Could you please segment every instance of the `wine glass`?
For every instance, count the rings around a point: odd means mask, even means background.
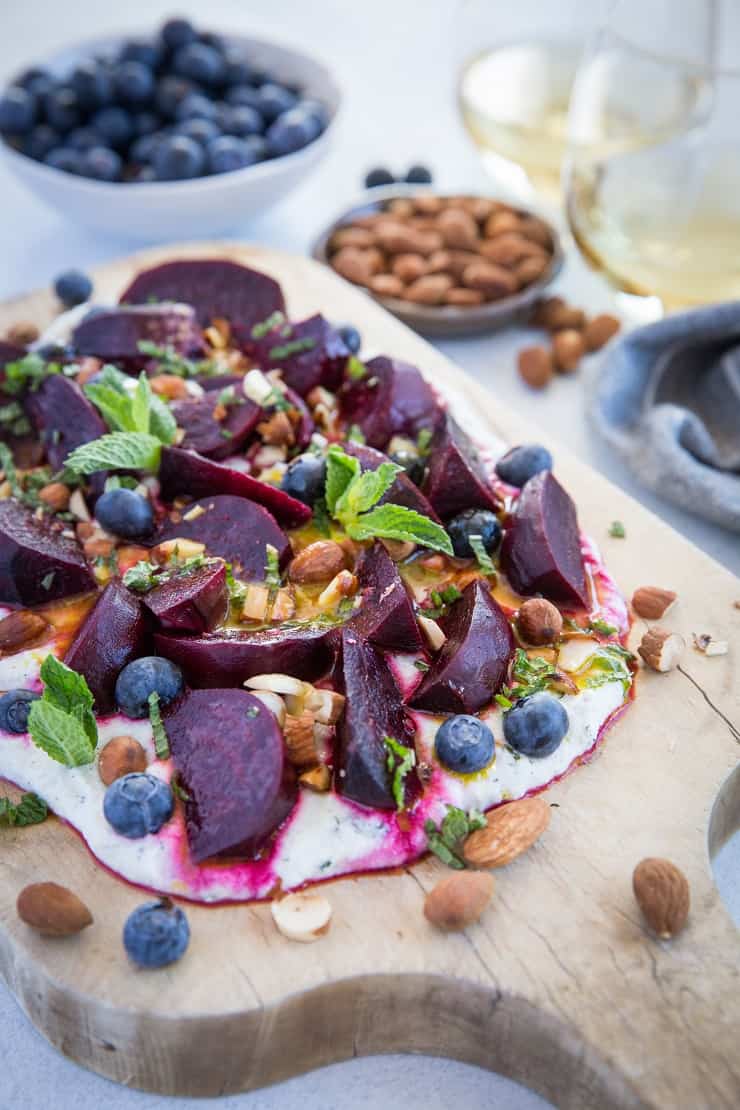
[[[573,84],[563,180],[569,226],[584,257],[627,297],[658,297],[665,310],[740,297],[740,10],[734,0],[685,0],[679,5],[651,0],[620,0],[585,51]]]

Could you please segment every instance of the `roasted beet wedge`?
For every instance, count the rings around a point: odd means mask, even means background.
[[[296,449],[303,449],[308,445],[316,426],[309,409],[299,394],[294,389],[286,388],[285,393],[286,400],[298,414],[298,418],[294,425],[295,445]]]
[[[179,427],[185,432],[179,448],[197,452],[202,455],[218,460],[238,452],[254,430],[261,417],[260,407],[242,395],[237,394],[238,402],[227,407],[219,406],[216,392],[208,392],[202,399],[188,401],[176,401],[170,407]]]
[[[155,634],[155,646],[158,653],[180,666],[190,684],[200,687],[239,686],[245,679],[261,673],[285,673],[309,682],[322,678],[330,671],[334,660],[334,628],[295,627],[248,631],[224,630],[198,637]]]
[[[115,711],[115,684],[119,673],[126,664],[145,653],[149,631],[146,616],[139,599],[118,580],[114,579],[109,583],[84,621],[65,656],[65,664],[84,676],[95,700],[95,709],[99,714]]]
[[[254,858],[274,831],[290,813],[296,801],[297,791],[294,771],[286,757],[282,734],[272,713],[256,698],[244,691],[229,689],[192,690],[184,695],[166,715],[165,724],[175,765],[188,796],[185,805],[185,819],[191,858],[196,864],[215,857]]]
[[[409,595],[394,563],[381,543],[377,542],[362,555],[357,571],[362,598],[361,608],[351,620],[351,627],[361,638],[369,640],[383,650],[403,652],[417,652],[423,647],[419,629]]]
[[[60,469],[68,454],[80,445],[105,435],[108,430],[101,416],[85,396],[76,382],[60,374],[56,374],[45,379],[37,391],[28,395],[25,402],[26,410],[40,437],[45,445],[48,462],[54,470]]]
[[[485,583],[477,579],[465,588],[462,598],[453,605],[443,625],[447,639],[437,658],[408,702],[413,708],[433,712],[460,713],[474,713],[490,702],[503,683],[514,649],[514,641],[509,622]]]
[[[185,573],[175,574],[172,578],[155,587],[142,597],[143,603],[150,611],[159,625],[164,630],[187,633],[201,633],[209,631],[223,621],[228,609],[228,596],[225,563],[215,560]]]
[[[539,593],[552,600],[572,606],[589,608],[589,594],[581,551],[576,509],[572,500],[550,471],[543,471],[531,478],[524,486],[516,503],[511,523],[505,534],[501,555],[501,564],[514,590],[525,595]]]
[[[444,411],[431,388],[415,366],[380,355],[366,363],[366,374],[361,379],[345,383],[340,392],[340,412],[346,427],[357,425],[361,430],[368,445],[378,448],[384,448],[394,434],[407,436],[415,440],[422,428],[434,432],[442,422]]]
[[[358,803],[372,808],[395,809],[397,805],[392,788],[392,775],[388,768],[389,752],[383,738],[389,736],[404,746],[413,747],[414,730],[403,708],[401,696],[389,666],[382,654],[350,628],[345,628],[342,638],[341,656],[336,671],[337,685],[347,698],[344,709],[337,726],[337,763],[335,769],[335,785],[338,793]],[[418,791],[418,777],[413,769],[404,779],[406,801]]]
[[[231,261],[218,259],[201,260],[195,259],[171,262],[141,272],[121,296],[121,304],[149,304],[152,299],[177,302],[194,306],[199,324],[204,327],[219,318],[229,320],[233,337],[240,343],[251,343],[251,328],[278,311],[284,311],[285,304],[279,284],[266,275]]]
[[[248,581],[264,580],[267,561],[266,546],[270,545],[276,549],[280,566],[284,566],[290,558],[291,551],[288,538],[266,509],[242,497],[222,495],[204,498],[189,505],[184,514],[191,519],[166,520],[157,537],[157,542],[181,537],[205,544],[207,554],[221,558],[234,565],[234,573]]]
[[[77,542],[61,535],[46,518],[38,520],[32,511],[12,499],[0,500],[0,604],[34,606],[96,589],[97,584]]]
[[[96,311],[82,321],[73,332],[72,343],[79,356],[94,356],[109,362],[113,362],[129,372],[137,371],[145,366],[150,357],[140,351],[139,344],[145,342],[168,348],[185,357],[199,357],[205,350],[202,334],[196,320],[194,311],[188,304],[168,304],[163,306],[149,305],[132,305],[110,310]]]
[[[339,388],[350,352],[338,331],[329,324],[322,316],[317,314],[303,321],[278,326],[254,342],[249,352],[263,370],[281,369],[285,384],[304,397],[316,386],[322,386],[333,391]]]
[[[311,518],[311,509],[279,489],[246,474],[194,453],[176,447],[163,447],[159,473],[162,495],[165,500],[171,500],[182,494],[203,498],[215,495],[229,495],[247,499],[266,508],[285,528],[298,527]]]
[[[429,501],[414,484],[405,473],[399,473],[388,491],[381,499],[379,503],[386,503],[397,504],[416,511],[438,523],[440,519]],[[351,442],[347,442],[342,445],[346,453],[358,458],[363,470],[376,470],[381,463],[389,461],[388,456],[382,452],[373,448]]]
[[[475,445],[456,423],[448,416],[443,427],[432,443],[429,459],[429,467],[424,488],[425,494],[441,518],[446,520],[466,509],[479,508],[497,511],[501,506],[482,465]]]
[[[24,348],[8,342],[0,340],[0,383],[5,378],[1,371],[8,363],[17,361],[23,358],[27,351]]]

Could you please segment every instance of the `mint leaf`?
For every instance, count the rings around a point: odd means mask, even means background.
[[[69,712],[79,705],[92,709],[94,700],[84,676],[70,668],[52,654],[47,654],[40,668],[40,676],[44,685],[43,697],[62,710]]]
[[[153,393],[150,399],[149,432],[165,445],[171,445],[175,440],[177,433],[177,423],[167,403]]]
[[[65,461],[65,466],[77,474],[91,474],[104,469],[145,470],[154,472],[158,469],[161,455],[161,442],[152,435],[134,432],[114,432],[98,439],[81,445],[70,454]]]
[[[512,671],[512,686],[510,690],[505,688],[503,691],[504,697],[511,701],[530,696],[535,693],[545,690],[556,673],[556,667],[542,657],[536,656],[529,658],[523,648],[516,648]]]
[[[433,436],[431,429],[427,428],[421,428],[417,437],[417,448],[419,453],[422,457],[426,457],[429,453],[431,443]]]
[[[352,479],[335,505],[334,514],[339,521],[344,523],[369,510],[379,501],[392,485],[398,473],[402,471],[401,467],[391,462],[384,462],[375,470],[367,470],[360,473]]]
[[[15,805],[6,798],[0,798],[0,825],[23,827],[40,823],[44,821],[48,815],[48,808],[45,802],[35,793],[24,793],[19,802]]]
[[[398,811],[403,811],[405,803],[405,779],[407,775],[416,765],[416,756],[415,749],[402,744],[392,737],[387,735],[382,738],[387,751],[387,759],[386,763],[388,771],[392,774],[392,792]]]
[[[82,766],[93,762],[95,749],[83,725],[77,717],[59,708],[51,702],[43,698],[32,703],[28,721],[28,730],[35,744],[43,750],[49,757],[68,767]]]
[[[599,618],[589,621],[588,629],[603,635],[608,636],[616,634],[618,631],[617,627],[609,624],[605,621]]]
[[[98,383],[92,383],[84,387],[84,393],[100,412],[109,428],[114,431],[132,432],[136,430],[133,421],[131,409],[131,401],[128,396],[109,386]]]
[[[155,690],[148,696],[149,714],[150,721],[152,728],[156,755],[159,760],[167,760],[170,756],[170,749],[168,737],[162,721],[159,705],[159,695]]]
[[[288,341],[281,345],[276,346],[270,349],[269,354],[270,362],[278,361],[299,353],[312,349],[316,346],[316,340],[310,337],[306,337]]]
[[[3,381],[0,385],[0,389],[7,394],[16,396],[24,392],[28,389],[32,392],[36,391],[45,378],[61,372],[61,366],[56,363],[48,363],[38,354],[33,352],[26,355],[21,359],[7,364],[4,369]]]
[[[413,510],[398,505],[386,504],[374,509],[347,525],[347,532],[352,539],[365,540],[377,537],[416,543],[421,546],[450,555],[453,551],[449,536],[442,526]]]
[[[328,510],[333,516],[338,502],[353,479],[360,474],[361,469],[359,460],[346,454],[342,448],[335,444],[329,448],[326,459],[327,466],[325,484],[325,497]]]
[[[132,430],[145,433],[150,431],[149,425],[150,405],[152,394],[146,374],[142,371],[131,399],[131,413],[133,426]]]
[[[474,552],[479,568],[484,575],[491,575],[495,574],[495,567],[483,543],[482,537],[478,535],[471,535],[469,538],[469,543]]]
[[[625,526],[620,520],[613,520],[609,527],[608,534],[614,538],[626,538],[626,531]]]
[[[271,331],[278,327],[285,322],[285,314],[279,310],[274,312],[264,320],[254,325],[251,330],[251,336],[254,340],[263,338]]]
[[[273,545],[267,543],[266,551],[265,583],[271,589],[278,589],[281,584],[281,577],[280,573],[278,551]]]
[[[350,380],[355,381],[361,380],[366,376],[367,370],[365,365],[357,356],[351,355],[347,361],[346,370],[347,375]]]
[[[635,659],[632,653],[616,644],[607,644],[600,646],[592,659],[588,663],[588,670],[596,673],[590,673],[586,679],[585,684],[586,688],[597,688],[613,681],[621,681],[625,695],[632,683],[632,674],[627,664]]]
[[[487,818],[481,813],[472,809],[468,813],[457,807],[448,804],[447,813],[438,829],[432,820],[427,820],[424,827],[428,838],[428,847],[443,863],[454,869],[463,869],[466,865],[462,853],[463,842],[473,831],[485,827]]]
[[[123,584],[129,589],[138,593],[144,593],[153,588],[157,581],[157,575],[160,569],[157,565],[150,563],[146,560],[141,560],[126,571],[123,576]]]
[[[0,406],[0,428],[6,431],[8,435],[19,436],[29,434],[31,430],[31,426],[20,402],[15,400]]]

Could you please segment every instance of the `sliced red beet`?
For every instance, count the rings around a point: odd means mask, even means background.
[[[440,519],[431,504],[405,473],[401,473],[396,476],[394,483],[381,499],[380,504],[386,503],[397,504],[416,511],[439,523]],[[381,463],[389,461],[388,456],[379,450],[352,442],[347,442],[342,445],[346,453],[358,458],[363,470],[377,470]]]
[[[316,426],[308,407],[299,394],[293,389],[286,387],[285,392],[286,401],[299,413],[299,421],[294,425],[295,447],[301,449],[305,448],[309,443]]]
[[[140,351],[139,344],[145,341],[160,347],[166,347],[185,357],[199,357],[205,352],[203,337],[192,308],[185,304],[169,304],[164,306],[148,305],[125,306],[117,309],[97,311],[81,321],[73,332],[72,343],[78,355],[95,357],[120,365],[123,369],[134,372],[145,366],[150,357]]]
[[[348,626],[343,632],[341,656],[336,671],[337,685],[347,700],[336,729],[337,743],[337,763],[335,769],[335,786],[338,793],[370,808],[395,809],[397,804],[392,791],[392,775],[388,767],[389,752],[383,738],[389,736],[404,746],[413,747],[414,729],[405,712],[400,693],[388,664],[381,653]],[[418,790],[418,777],[413,769],[404,779],[406,799]]]
[[[249,581],[264,580],[267,561],[266,546],[270,545],[277,550],[279,563],[282,568],[290,558],[291,550],[288,538],[266,509],[242,497],[221,495],[204,498],[189,505],[185,513],[190,519],[166,520],[157,537],[157,542],[178,538],[186,538],[205,544],[207,553],[225,560],[233,565],[235,574]]]
[[[9,363],[22,359],[27,352],[24,348],[8,342],[0,340],[0,371]],[[0,372],[0,381],[3,381],[3,376]]]
[[[514,590],[525,595],[539,593],[552,600],[573,606],[589,608],[589,595],[581,549],[576,509],[572,500],[550,471],[542,471],[530,479],[522,489],[516,503],[511,523],[505,534],[501,555],[501,564]]]
[[[262,408],[242,395],[237,395],[237,403],[228,405],[225,416],[220,420],[213,416],[217,406],[217,394],[209,391],[203,398],[191,401],[183,400],[174,402],[170,407],[179,427],[186,433],[180,444],[181,449],[196,451],[205,456],[218,460],[238,452],[254,430],[261,417]]]
[[[267,275],[231,261],[218,259],[194,259],[171,262],[140,272],[121,297],[121,303],[134,304],[149,304],[153,298],[159,301],[171,301],[191,305],[195,310],[199,324],[205,327],[218,317],[230,321],[233,337],[240,343],[251,343],[251,330],[254,325],[263,322],[276,311],[284,311],[285,303],[279,284]]]
[[[467,509],[476,508],[497,511],[501,506],[487,476],[474,443],[451,418],[447,416],[446,423],[432,443],[424,492],[436,511],[444,521]]]
[[[462,598],[453,605],[442,625],[447,638],[437,658],[408,702],[413,708],[433,712],[460,713],[474,713],[492,700],[504,681],[515,646],[512,632],[507,618],[491,594],[488,585],[477,579],[465,588]]]
[[[228,596],[225,564],[220,561],[214,561],[185,573],[175,574],[172,578],[156,586],[142,597],[143,603],[151,612],[162,629],[178,632],[202,633],[210,630],[223,621],[228,610]]]
[[[351,619],[351,627],[361,638],[368,639],[378,647],[389,651],[416,652],[422,648],[422,640],[410,598],[396,566],[381,543],[377,542],[363,554],[357,572],[362,598],[361,608]]]
[[[114,579],[109,583],[84,621],[65,656],[65,664],[84,676],[95,700],[95,708],[98,713],[112,712],[115,708],[115,684],[119,673],[129,662],[145,653],[149,627],[140,600],[118,580]]]
[[[310,508],[281,490],[246,474],[194,453],[175,447],[163,447],[159,472],[162,495],[165,500],[171,500],[180,495],[184,494],[199,498],[215,495],[228,495],[248,499],[265,508],[285,527],[299,527],[312,517]]]
[[[262,370],[281,369],[284,383],[304,397],[316,386],[322,386],[333,391],[339,388],[350,352],[339,332],[328,323],[322,315],[318,314],[303,321],[279,325],[251,345],[250,353]]]
[[[197,864],[214,857],[255,858],[269,837],[290,813],[296,801],[297,789],[294,771],[286,756],[282,734],[272,713],[256,698],[244,691],[229,689],[189,691],[166,713],[165,724],[175,766],[188,796],[185,802],[185,819],[191,858]]]
[[[157,652],[180,666],[191,685],[200,687],[240,686],[246,678],[263,673],[286,673],[303,680],[313,682],[325,676],[334,664],[335,629],[328,627],[293,627],[288,629],[279,627],[257,631],[224,630],[196,637],[156,633],[154,639]]]
[[[77,542],[61,535],[47,518],[38,520],[30,509],[12,499],[0,500],[0,604],[33,606],[94,590],[97,584]]]
[[[28,395],[25,402],[26,411],[45,445],[49,464],[55,470],[60,469],[68,454],[80,445],[105,435],[108,429],[100,414],[87,399],[77,383],[61,374],[57,374],[46,378],[37,391]]]
[[[415,366],[380,355],[366,363],[366,373],[363,378],[345,383],[339,394],[341,417],[347,427],[357,425],[361,430],[368,445],[378,448],[384,448],[394,434],[403,435],[415,440],[422,428],[434,432],[442,422],[444,411],[434,392]]]

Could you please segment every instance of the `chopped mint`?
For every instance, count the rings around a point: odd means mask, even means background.
[[[486,550],[481,536],[472,534],[469,538],[469,543],[475,555],[479,568],[484,575],[489,576],[495,574],[495,567],[489,554]]]
[[[428,838],[428,847],[443,863],[454,869],[464,869],[466,865],[462,853],[462,844],[470,833],[486,826],[486,818],[482,813],[472,810],[467,813],[458,807],[448,805],[447,812],[438,829],[431,819],[426,820],[424,828]]]
[[[14,804],[7,798],[0,798],[0,826],[17,827],[29,826],[43,822],[48,817],[48,808],[45,802],[35,793],[24,793],[18,803]]]
[[[505,710],[512,709],[513,703],[509,698],[502,694],[497,694],[494,699],[501,708]]]
[[[215,361],[207,359],[203,360],[191,360],[181,355],[170,345],[161,346],[147,340],[138,341],[137,346],[140,353],[159,362],[161,372],[175,375],[186,379],[198,376],[213,376],[223,371]]]
[[[155,690],[148,696],[149,713],[149,717],[152,728],[156,755],[159,760],[167,760],[170,756],[170,750],[169,741],[161,717],[159,705],[159,695]]]
[[[53,583],[56,576],[56,571],[49,571],[46,575],[42,577],[40,584],[45,591],[48,591],[51,587]]]
[[[108,492],[111,490],[122,488],[135,490],[139,483],[133,476],[121,475],[113,475],[106,479],[104,490]]]
[[[265,337],[271,331],[282,325],[285,321],[285,316],[283,312],[279,311],[275,311],[264,320],[254,325],[251,330],[251,338],[257,340]]]
[[[18,401],[12,401],[4,405],[0,406],[0,428],[7,434],[14,436],[18,436],[27,435],[31,430],[31,425],[21,405]]]
[[[432,438],[432,431],[428,428],[422,428],[419,432],[417,438],[417,447],[419,454],[423,457],[428,456]]]
[[[236,609],[242,609],[247,592],[247,585],[236,578],[233,573],[233,568],[230,563],[226,563],[226,583],[230,602]]]
[[[617,627],[612,625],[601,619],[597,618],[590,621],[588,626],[589,630],[593,631],[606,636],[610,636],[616,634],[618,631]]]
[[[62,372],[61,364],[46,361],[37,353],[31,352],[19,360],[6,364],[0,389],[8,395],[17,396],[28,390],[35,392],[46,378]]]
[[[328,512],[325,498],[320,498],[313,504],[313,526],[323,536],[329,537],[331,533],[331,522]]]
[[[272,544],[266,544],[266,557],[265,582],[270,589],[278,589],[281,584],[281,577],[280,573],[278,551]]]
[[[269,358],[271,362],[278,361],[288,358],[295,354],[312,349],[316,346],[316,340],[308,337],[290,340],[284,344],[276,346],[270,349],[269,354]]]
[[[609,535],[614,538],[626,538],[626,530],[624,524],[618,520],[614,520],[609,527],[608,532]]]
[[[347,435],[347,439],[351,442],[357,443],[361,445],[365,444],[366,440],[365,436],[360,426],[356,424],[352,424],[348,430]]]
[[[346,367],[347,375],[351,381],[357,381],[361,380],[366,376],[367,370],[365,364],[353,354],[348,359]]]
[[[430,668],[430,664],[422,659],[418,659],[414,661],[414,667],[423,673],[429,672]]]
[[[521,648],[516,648],[512,671],[512,686],[503,688],[502,692],[504,699],[512,702],[520,698],[524,698],[541,691],[545,690],[556,673],[556,667],[545,659],[539,656],[528,657],[525,651]]]
[[[123,576],[123,584],[129,589],[138,593],[144,593],[153,588],[156,583],[161,569],[158,565],[150,563],[146,560],[140,560],[126,571]]]
[[[243,404],[245,399],[243,395],[239,396],[236,391],[234,384],[224,387],[218,394],[217,403],[227,408]]]
[[[386,735],[383,739],[387,752],[387,759],[386,763],[388,771],[392,774],[392,792],[398,811],[403,811],[405,803],[404,797],[406,776],[416,766],[416,754],[414,748],[405,746],[392,737]]]
[[[589,663],[588,669],[592,672],[588,676],[585,683],[587,688],[597,688],[613,681],[621,681],[625,695],[630,687],[632,680],[632,674],[629,667],[629,663],[634,662],[635,658],[633,654],[618,644],[601,645]]]
[[[170,786],[174,795],[181,801],[184,802],[191,800],[191,796],[183,786],[180,778],[179,773],[175,772],[170,779]]]

